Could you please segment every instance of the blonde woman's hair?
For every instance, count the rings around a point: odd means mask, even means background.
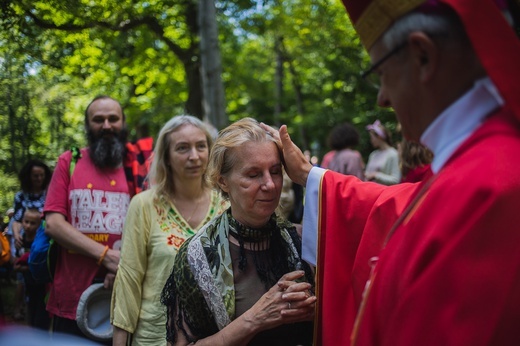
[[[206,177],[210,184],[226,198],[229,198],[228,194],[221,189],[218,183],[220,176],[227,176],[237,162],[237,158],[234,149],[238,148],[244,144],[250,142],[273,142],[279,147],[276,139],[263,129],[255,119],[249,118],[243,118],[220,131],[210,154]]]
[[[172,196],[175,191],[174,181],[172,176],[173,172],[169,165],[170,163],[169,150],[171,143],[171,138],[170,134],[178,130],[185,125],[192,125],[203,131],[207,140],[208,150],[210,154],[213,141],[212,137],[204,123],[196,117],[189,115],[178,115],[170,119],[162,128],[159,133],[154,150],[154,154],[153,159],[147,179],[150,183],[151,187],[158,196]],[[206,185],[205,175],[203,175],[202,184]]]

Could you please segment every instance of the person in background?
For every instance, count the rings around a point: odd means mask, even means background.
[[[3,232],[7,239],[9,243],[10,259],[6,266],[8,273],[8,277],[10,273],[10,269],[12,269],[12,260],[15,256],[16,252],[16,248],[14,240],[13,232],[12,228],[14,221],[13,217],[14,215],[14,208],[10,208],[6,211],[5,215],[8,219],[8,221],[3,231]]]
[[[285,218],[285,219],[289,219],[290,215],[294,212],[295,206],[295,192],[293,188],[293,182],[285,172],[283,174],[283,180],[282,191],[280,199],[280,209],[279,209],[281,216]]]
[[[518,290],[520,286],[518,245],[520,241],[518,203],[520,192],[520,162],[510,159],[520,153],[520,42],[511,26],[510,13],[504,1],[433,0],[399,1],[379,12],[381,2],[343,0],[349,15],[374,64],[363,75],[378,86],[378,105],[394,109],[404,135],[408,140],[421,142],[435,154],[431,166],[433,177],[420,183],[385,186],[360,182],[356,179],[312,166],[291,140],[286,125],[279,129],[287,171],[292,180],[306,186],[306,213],[303,228],[304,257],[318,266],[319,299],[316,342],[324,345],[520,345],[520,332],[517,325],[520,302]]]
[[[52,173],[49,167],[44,163],[42,161],[33,159],[28,161],[21,169],[18,176],[22,190],[15,194],[14,203],[14,211],[12,227],[12,231],[15,247],[20,248],[22,239],[21,228],[22,217],[27,208],[37,208],[41,212],[43,209],[47,192],[47,188],[51,179]]]
[[[25,210],[22,220],[22,246],[19,253],[19,256],[14,265],[14,270],[23,275],[24,283],[27,312],[26,320],[29,326],[44,330],[48,330],[50,325],[50,317],[46,310],[46,306],[45,299],[47,292],[46,284],[37,283],[33,278],[29,268],[28,262],[31,246],[35,238],[37,230],[42,226],[41,212],[35,208],[29,208]]]
[[[227,204],[216,191],[206,184],[205,174],[213,140],[205,125],[197,118],[187,115],[180,115],[172,118],[165,124],[159,133],[148,178],[152,188],[135,196],[130,203],[124,227],[120,262],[114,285],[111,304],[111,322],[114,327],[113,345],[166,345],[166,316],[159,298],[167,278],[166,273],[170,273],[179,247],[202,226],[227,208]]]
[[[81,294],[94,282],[104,282],[105,288],[111,288],[118,267],[123,225],[131,197],[142,190],[144,178],[147,174],[152,147],[152,138],[144,138],[134,143],[127,142],[127,131],[124,112],[119,102],[109,96],[97,96],[87,107],[85,113],[85,128],[87,132],[88,147],[80,150],[80,156],[75,163],[71,175],[72,152],[68,151],[60,155],[49,187],[44,209],[46,221],[46,233],[59,244],[57,260],[53,282],[51,286],[47,309],[53,315],[52,332],[62,332],[85,337],[76,322],[77,307]]]
[[[335,150],[331,150],[324,154],[324,155],[320,164],[320,167],[327,169],[329,168],[329,165],[336,152]]]
[[[305,150],[304,153],[305,156],[312,165],[316,166],[318,162],[318,160],[317,156],[311,154],[313,153],[309,150]]]
[[[5,276],[9,278],[13,277],[16,281],[16,286],[13,299],[13,319],[16,321],[24,320],[26,307],[25,302],[25,287],[23,273],[14,271],[14,264],[19,257],[23,244],[23,238],[21,238],[18,242],[15,241],[13,233],[14,215],[14,208],[9,208],[6,213],[6,216],[10,219],[4,231],[4,233],[9,242],[9,249],[10,253],[9,262],[3,265],[7,272]],[[23,233],[20,221],[20,226],[19,233],[21,237],[23,237]],[[17,243],[18,247],[14,244]]]
[[[402,177],[401,182],[408,182],[413,183],[422,181],[432,176],[431,165],[433,158],[433,154],[430,150],[420,143],[409,141],[403,138],[398,147]]]
[[[401,174],[399,164],[399,156],[397,151],[392,145],[391,133],[383,126],[379,120],[377,120],[372,124],[365,127],[369,131],[371,144],[375,149],[369,156],[366,168],[365,176],[367,181],[372,181],[386,185],[391,185],[399,183],[401,179]]]
[[[13,253],[12,262],[14,264],[15,259],[19,257],[16,252],[22,248],[23,242],[22,219],[25,211],[29,208],[35,208],[42,212],[45,201],[47,192],[47,188],[51,179],[52,173],[49,167],[40,160],[33,159],[26,162],[19,172],[18,176],[21,186],[21,190],[16,193],[14,199],[14,215],[10,224],[12,235],[11,249]],[[23,273],[16,273],[17,281],[17,287],[15,293],[15,304],[13,316],[15,320],[23,320],[25,313],[24,290]]]
[[[275,139],[259,126],[258,122],[249,117],[238,121],[221,131],[211,152],[208,173],[209,180],[229,201],[231,206],[227,211],[207,224],[195,235],[182,245],[175,259],[174,268],[163,290],[162,301],[167,307],[167,330],[168,342],[173,345],[186,345],[195,343],[199,345],[311,345],[315,298],[310,291],[313,285],[313,274],[309,266],[301,260],[300,252],[301,242],[293,225],[276,214],[282,188],[283,172],[280,154]]]
[[[343,123],[334,127],[329,135],[328,139],[329,147],[334,151],[334,155],[330,161],[327,168],[340,173],[345,174],[353,175],[362,180],[366,179],[364,175],[365,165],[362,156],[358,151],[354,149],[359,143],[359,134],[355,127],[348,123]]]

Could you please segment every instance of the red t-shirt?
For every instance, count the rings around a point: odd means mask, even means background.
[[[77,162],[71,178],[69,168],[71,157],[70,150],[60,156],[50,184],[44,209],[44,213],[57,212],[65,215],[68,222],[77,229],[92,239],[113,249],[119,250],[123,226],[130,199],[127,182],[123,168],[102,170],[95,166],[90,159],[88,149],[83,148],[81,152],[82,156]],[[51,313],[66,318],[75,320],[77,304],[81,295],[93,282],[97,278],[103,279],[106,273],[106,268],[97,265],[96,260],[70,251],[60,247],[54,280],[51,289],[47,309]]]

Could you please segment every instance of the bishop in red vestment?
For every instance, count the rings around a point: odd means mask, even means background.
[[[280,130],[287,172],[294,181],[307,187],[306,212],[317,215],[317,227],[313,231],[311,222],[304,223],[304,243],[307,231],[318,232],[317,258],[318,296],[316,345],[512,345],[520,345],[520,242],[519,223],[520,163],[516,158],[520,150],[520,42],[496,4],[490,0],[392,0],[343,0],[351,19],[374,63],[372,70],[381,80],[377,103],[384,107],[393,107],[407,139],[420,141],[435,153],[431,178],[420,183],[385,187],[311,167],[290,139],[285,125]],[[311,209],[312,190],[318,198],[317,210]]]

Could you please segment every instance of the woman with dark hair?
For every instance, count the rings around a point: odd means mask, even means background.
[[[17,257],[24,244],[22,228],[22,221],[25,211],[29,209],[36,209],[42,212],[45,201],[48,186],[50,182],[52,173],[50,169],[46,164],[39,160],[31,159],[22,167],[18,175],[20,183],[21,190],[15,194],[14,203],[14,212],[12,220],[12,237],[11,244],[16,250],[12,253]],[[24,281],[22,273],[18,273],[17,278],[17,286],[14,299],[15,301],[14,313],[13,315],[16,320],[23,318],[23,301]]]
[[[329,147],[334,150],[334,154],[327,168],[334,171],[344,174],[357,176],[361,180],[365,180],[364,173],[365,165],[361,154],[353,148],[359,144],[359,134],[355,127],[348,123],[342,123],[333,128],[328,138]]]
[[[47,188],[51,179],[52,173],[49,167],[40,160],[34,159],[30,160],[23,166],[18,175],[21,187],[21,191],[17,192],[14,199],[13,235],[17,249],[22,245],[22,240],[20,232],[22,224],[21,224],[23,215],[26,209],[37,209],[41,212],[43,208],[46,196]]]
[[[208,178],[230,203],[231,207],[225,212],[208,223],[195,235],[182,245],[175,260],[173,272],[167,281],[162,294],[162,301],[167,307],[167,341],[173,345],[267,345],[312,345],[312,339],[315,298],[312,294],[313,274],[308,264],[301,259],[301,242],[294,225],[279,216],[275,211],[279,205],[283,181],[283,172],[281,156],[276,139],[261,128],[258,122],[250,118],[245,118],[234,123],[220,132],[210,155],[208,170]]]

